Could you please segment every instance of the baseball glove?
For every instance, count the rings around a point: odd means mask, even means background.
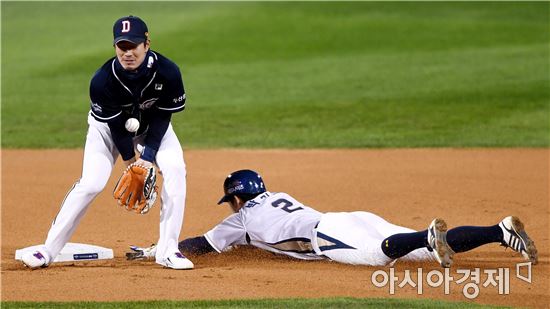
[[[146,214],[153,206],[158,194],[158,188],[156,185],[156,172],[154,166],[148,167],[134,163],[128,166],[118,181],[113,192],[113,195],[119,206],[123,206],[127,210],[142,214]]]

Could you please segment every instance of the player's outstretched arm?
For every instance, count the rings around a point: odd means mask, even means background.
[[[192,238],[188,238],[182,241],[180,241],[178,246],[180,251],[185,254],[198,255],[205,254],[210,252],[214,252],[216,251],[209,243],[204,236],[200,236]]]
[[[189,255],[187,254],[199,255],[217,251],[208,243],[208,242],[204,236],[198,236],[200,237],[189,238],[179,242],[179,250],[184,254]],[[151,246],[147,247],[130,246],[131,252],[126,252],[126,256],[127,260],[151,260],[155,259],[156,249],[156,245],[152,244]]]

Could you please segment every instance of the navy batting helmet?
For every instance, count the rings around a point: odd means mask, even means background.
[[[240,194],[255,195],[265,192],[266,188],[262,179],[260,175],[254,171],[250,170],[239,170],[228,175],[224,182],[223,187],[225,195],[221,198],[218,204],[221,204],[228,201],[232,196]]]

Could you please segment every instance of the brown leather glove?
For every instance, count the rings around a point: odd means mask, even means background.
[[[154,166],[148,167],[134,163],[127,167],[118,181],[113,192],[113,195],[119,206],[124,206],[126,210],[142,214],[146,214],[153,206],[158,194],[158,188],[156,185],[156,172]]]

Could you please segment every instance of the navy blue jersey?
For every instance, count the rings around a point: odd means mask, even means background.
[[[132,137],[146,133],[145,146],[156,153],[170,121],[171,113],[182,111],[185,107],[186,97],[180,70],[177,65],[162,55],[151,50],[147,52],[143,62],[135,72],[125,72],[115,56],[108,60],[94,75],[90,84],[91,114],[98,121],[108,123],[115,143],[124,160],[134,157]],[[128,118],[135,118],[139,120],[140,126],[138,132],[130,133],[125,129],[124,124]]]

